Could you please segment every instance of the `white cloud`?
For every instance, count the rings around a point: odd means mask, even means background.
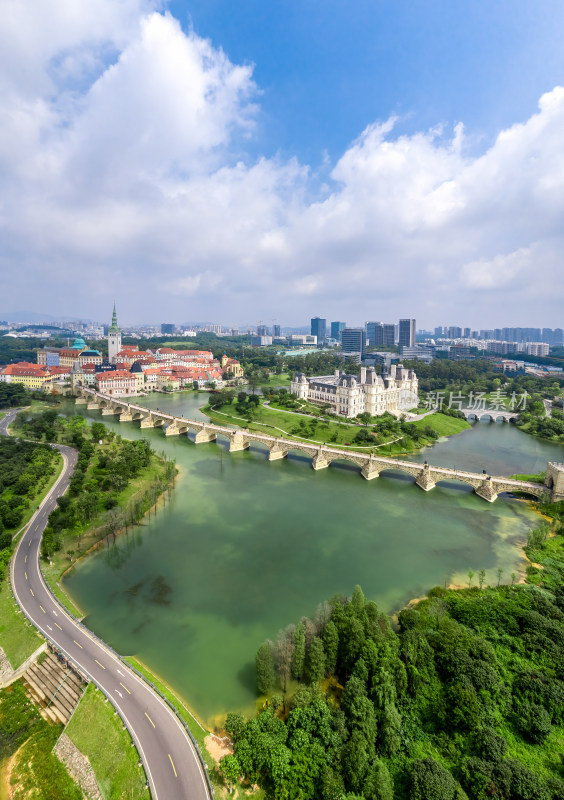
[[[421,322],[459,321],[463,324],[560,324],[564,290],[560,255],[564,241],[564,89],[558,87],[540,98],[538,113],[500,133],[486,153],[470,156],[462,123],[449,135],[441,128],[397,137],[394,118],[368,127],[344,153],[325,180],[296,161],[245,157],[245,142],[260,120],[251,68],[233,65],[222,51],[192,33],[184,33],[175,19],[150,0],[98,0],[79,7],[70,0],[7,0],[0,39],[0,233],[4,244],[1,262],[13,292],[9,305],[99,316],[115,293],[124,317],[242,320],[271,313],[284,322],[297,323],[316,312],[358,323],[367,318],[395,319],[400,315],[432,316]],[[500,289],[504,289],[505,307],[499,308]]]

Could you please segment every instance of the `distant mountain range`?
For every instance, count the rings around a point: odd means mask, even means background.
[[[8,322],[35,323],[48,323],[70,321],[76,320],[76,317],[66,316],[54,316],[50,314],[27,311],[14,311],[10,312],[0,312],[0,320],[4,320]]]

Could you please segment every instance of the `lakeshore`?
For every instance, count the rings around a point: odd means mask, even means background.
[[[496,569],[501,565],[508,582],[513,571],[525,571],[526,563],[521,547],[539,518],[526,503],[509,498],[490,506],[458,484],[441,485],[428,494],[409,487],[410,478],[385,474],[369,484],[358,480],[357,471],[342,464],[317,474],[299,454],[265,465],[265,452],[257,448],[227,456],[224,443],[194,446],[186,437],[164,437],[161,431],[104,418],[104,422],[125,437],[148,438],[155,450],[165,449],[183,469],[170,502],[142,528],[82,561],[64,581],[64,586],[88,612],[86,624],[119,651],[136,657],[162,678],[208,727],[220,726],[224,711],[238,709],[253,713],[256,699],[252,658],[258,643],[300,615],[313,613],[319,601],[338,592],[346,593],[359,581],[384,612],[398,609],[436,584],[465,584],[468,569],[487,569],[487,582],[497,582]],[[421,463],[427,459],[438,465],[479,468],[484,458],[493,473],[538,472],[557,451],[519,432],[514,426],[480,424],[411,457]],[[160,395],[143,401],[167,412],[203,420],[201,395]],[[99,412],[78,411],[91,419],[100,419]],[[81,408],[67,403],[70,414]]]

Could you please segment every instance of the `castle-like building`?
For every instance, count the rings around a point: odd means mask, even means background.
[[[366,412],[376,417],[387,412],[396,414],[415,408],[418,404],[418,380],[414,371],[406,369],[401,365],[391,365],[390,371],[384,371],[379,376],[373,367],[361,367],[360,375],[350,375],[338,370],[332,375],[326,376],[308,377],[301,373],[296,373],[291,383],[291,392],[296,394],[298,398],[316,404],[330,406],[330,412],[352,418]]]

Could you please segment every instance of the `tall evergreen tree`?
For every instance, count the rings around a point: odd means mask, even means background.
[[[258,648],[255,660],[257,685],[260,694],[264,694],[268,693],[275,683],[275,678],[274,659],[272,643],[269,639]]]
[[[294,636],[294,651],[292,657],[292,676],[298,680],[302,678],[304,669],[305,657],[305,627],[303,622],[299,622],[296,628]]]
[[[307,676],[310,684],[317,683],[323,679],[325,672],[325,655],[322,640],[318,637],[314,637],[308,652],[307,659]]]

